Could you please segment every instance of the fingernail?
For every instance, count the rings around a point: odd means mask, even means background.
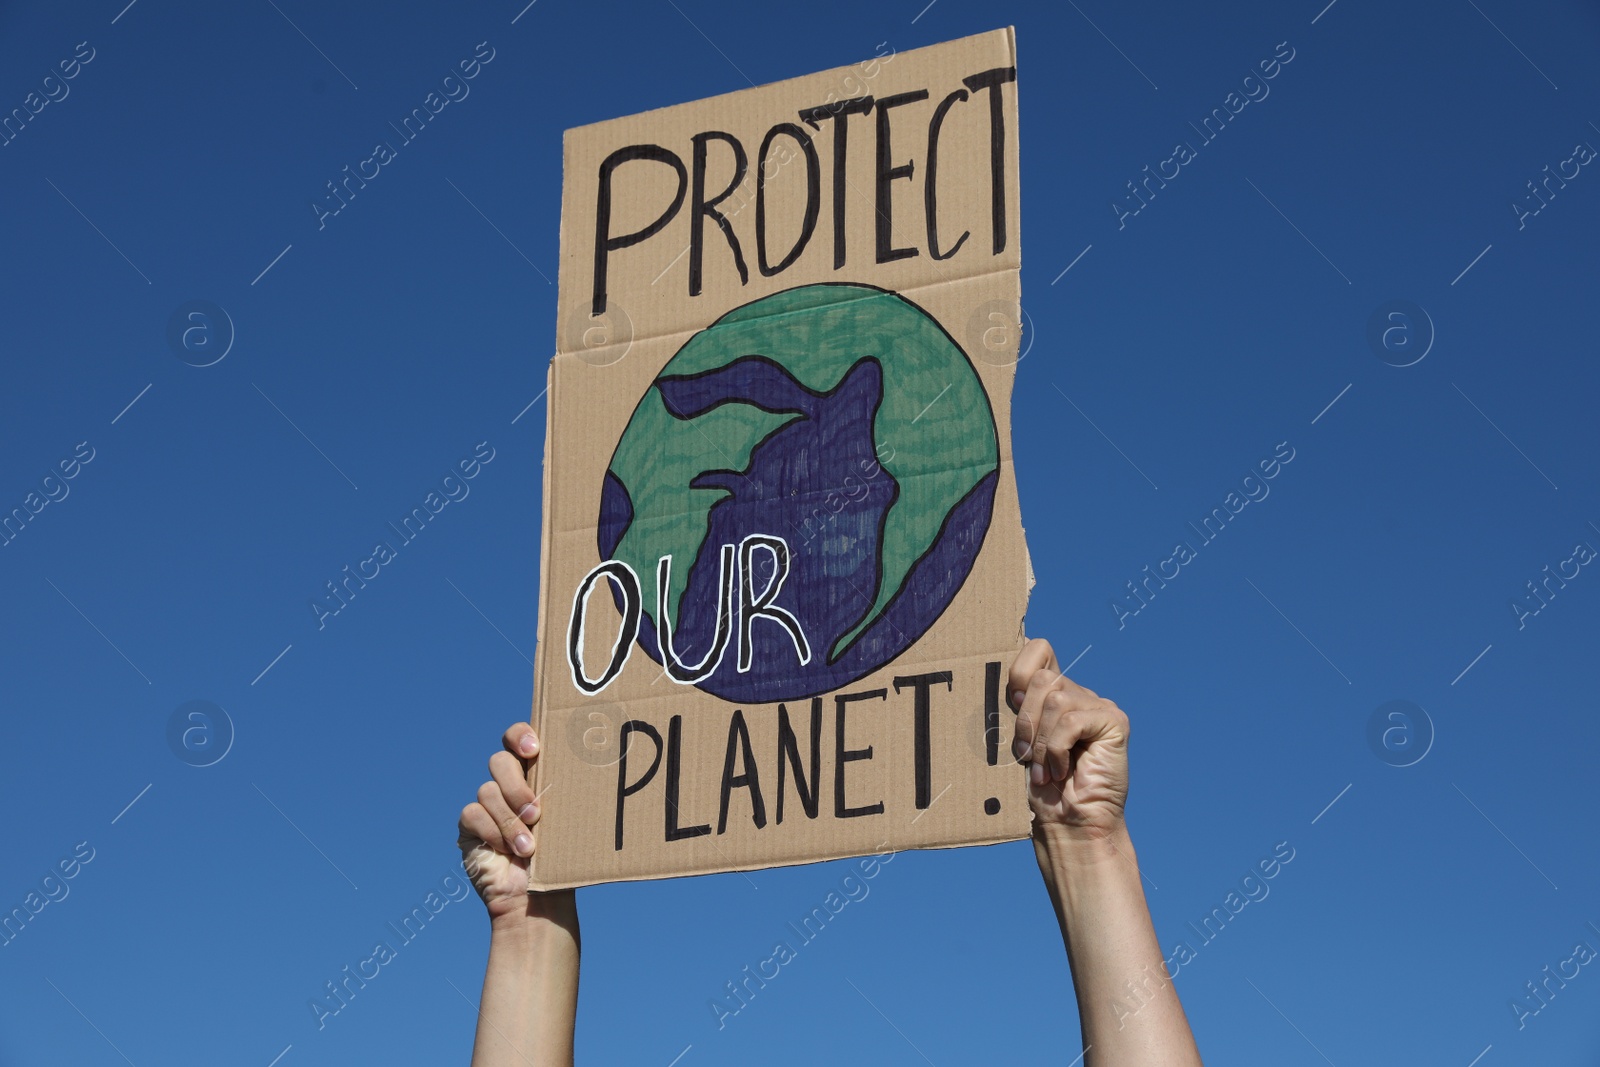
[[[1022,740],[1019,739],[1014,742],[1013,751],[1014,757],[1019,760],[1025,759],[1032,747]]]
[[[1025,693],[1021,690],[1013,690],[1010,695],[1013,708],[1019,709],[1025,698]]]
[[[1035,763],[1031,765],[1029,771],[1030,781],[1034,786],[1044,785],[1046,776],[1044,767],[1040,764]]]
[[[525,856],[531,853],[532,849],[532,842],[531,838],[528,834],[523,833],[517,835],[513,841],[513,849],[520,856]]]
[[[523,756],[531,756],[537,751],[537,740],[535,735],[530,732],[522,737],[519,743],[519,750]]]
[[[538,818],[539,810],[537,803],[535,801],[531,801],[522,807],[518,813],[520,818],[525,822],[531,824]]]

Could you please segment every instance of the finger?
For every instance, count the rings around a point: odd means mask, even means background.
[[[1073,752],[1081,746],[1105,742],[1126,742],[1128,733],[1128,717],[1113,704],[1106,701],[1088,705],[1068,706],[1055,722],[1047,744],[1047,759],[1053,780],[1064,781],[1069,775],[1073,760]]]
[[[1034,672],[1026,685],[1022,699],[1018,703],[1018,709],[1013,754],[1020,761],[1028,758],[1037,736],[1043,713],[1043,702],[1048,694],[1065,687],[1065,679],[1056,671],[1045,667]]]
[[[1039,670],[1044,669],[1059,673],[1058,662],[1050,643],[1040,637],[1028,642],[1013,663],[1009,676],[1007,692],[1011,699],[1011,707],[1019,712],[1031,679]]]
[[[506,851],[521,857],[529,856],[533,850],[533,842],[525,824],[513,813],[502,794],[498,784],[492,781],[483,784],[479,789],[478,798],[479,802],[498,826],[503,840],[509,847]]]
[[[504,853],[509,851],[497,824],[480,803],[474,802],[463,809],[459,822],[460,837],[457,842],[465,850],[470,850],[474,842],[484,844],[496,851]]]
[[[536,757],[539,750],[538,737],[529,722],[518,722],[507,729],[502,737],[505,750],[521,759],[530,760]]]
[[[1061,725],[1064,718],[1073,712],[1074,702],[1069,693],[1057,687],[1045,694],[1042,703],[1043,712],[1030,755],[1030,782],[1034,785],[1041,785],[1048,780],[1061,781],[1065,776],[1063,770],[1064,764],[1053,758],[1059,750],[1058,738],[1061,733]]]
[[[538,821],[539,809],[536,796],[528,784],[524,764],[508,752],[499,752],[492,755],[488,763],[489,770],[509,809],[515,812],[521,821],[530,826]]]

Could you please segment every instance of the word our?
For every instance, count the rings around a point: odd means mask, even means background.
[[[757,618],[765,617],[779,624],[793,641],[803,667],[811,660],[811,648],[800,622],[791,612],[774,604],[790,570],[790,551],[785,538],[764,534],[749,534],[738,545],[721,545],[716,627],[712,646],[697,664],[686,664],[674,649],[667,591],[671,583],[672,555],[660,556],[656,578],[656,631],[666,676],[681,685],[694,685],[710,677],[719,668],[734,634],[733,620],[737,612],[737,671],[748,674],[753,662],[752,627]],[[620,674],[630,656],[642,619],[642,593],[639,578],[631,566],[621,560],[610,560],[593,567],[576,589],[568,632],[568,662],[575,688],[590,696],[603,690]],[[609,579],[623,601],[622,619],[607,667],[598,678],[589,678],[582,661],[589,601],[601,577]],[[767,553],[771,567],[762,593],[754,593],[755,554],[758,550]]]

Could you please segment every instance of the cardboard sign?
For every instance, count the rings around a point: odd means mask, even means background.
[[[535,888],[756,868],[881,852],[1015,840],[1030,832],[1024,774],[1007,752],[1013,718],[1001,687],[1021,636],[1030,577],[1011,461],[1008,405],[1020,342],[1017,110],[1014,35],[1006,29],[771,85],[566,132],[557,354],[551,363],[534,722],[543,743],[535,783],[544,810],[531,869]]]

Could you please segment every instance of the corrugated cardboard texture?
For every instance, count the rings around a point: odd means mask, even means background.
[[[1012,719],[1001,687],[1020,640],[1029,582],[1010,448],[1009,402],[1020,341],[1018,139],[1014,34],[1004,30],[566,132],[557,352],[551,365],[534,722],[543,743],[535,785],[543,801],[531,879],[536,888],[768,867],[901,849],[992,843],[1028,835],[1025,777],[1006,751]]]

